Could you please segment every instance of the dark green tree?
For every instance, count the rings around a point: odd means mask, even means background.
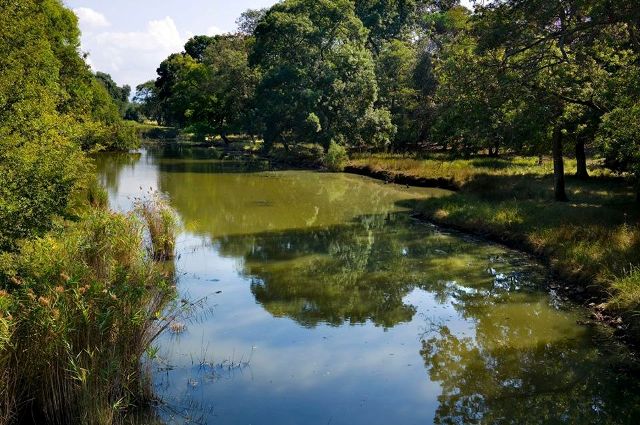
[[[287,146],[293,143],[305,141],[319,143],[327,148],[332,140],[357,146],[376,145],[383,146],[389,143],[395,129],[389,121],[389,113],[374,107],[377,97],[377,86],[372,55],[366,48],[367,32],[354,12],[353,4],[346,0],[287,0],[272,7],[258,25],[255,32],[256,40],[251,59],[263,75],[257,90],[257,103],[265,128],[264,138],[267,148],[277,141]],[[372,134],[376,136],[374,140],[365,139]]]

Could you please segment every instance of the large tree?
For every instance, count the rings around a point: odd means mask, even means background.
[[[97,82],[80,53],[79,31],[76,16],[58,0],[32,0],[14,1],[0,0],[0,109],[0,251],[16,249],[18,240],[35,236],[50,228],[53,216],[66,214],[68,206],[85,183],[89,166],[80,148],[111,147],[127,144],[131,135],[121,119],[118,109],[102,85]]]
[[[479,51],[485,54],[489,53],[499,58],[501,67],[514,75],[519,84],[544,101],[551,115],[549,131],[554,161],[555,196],[558,201],[565,200],[563,149],[565,139],[570,138],[575,141],[581,174],[586,172],[584,149],[584,129],[593,128],[593,121],[598,122],[608,108],[598,99],[602,84],[606,84],[607,74],[617,69],[618,56],[610,51],[619,49],[620,34],[615,32],[629,32],[627,43],[635,44],[638,12],[637,2],[623,0],[612,7],[607,0],[495,0],[477,8],[475,31],[479,41]],[[577,134],[576,130],[582,130],[583,134]]]
[[[378,146],[388,144],[394,131],[388,112],[374,107],[378,94],[372,55],[366,47],[367,31],[355,14],[353,2],[347,0],[286,0],[271,8],[257,26],[255,33],[256,39],[251,61],[263,73],[257,92],[257,102],[265,128],[264,138],[267,146],[277,141],[286,144],[302,141],[317,142],[328,148],[331,141],[361,145],[373,144]]]

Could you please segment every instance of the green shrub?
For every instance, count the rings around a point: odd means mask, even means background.
[[[90,166],[80,149],[64,137],[52,132],[45,137],[28,139],[20,137],[0,139],[0,250],[14,250],[19,240],[37,236],[50,229],[53,217],[64,215],[71,200],[81,189],[90,171]]]
[[[324,157],[324,166],[328,169],[332,171],[343,171],[348,159],[347,152],[345,148],[332,140]]]

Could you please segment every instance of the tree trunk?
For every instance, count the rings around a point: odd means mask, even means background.
[[[559,202],[566,202],[568,199],[566,193],[565,186],[564,163],[563,161],[562,130],[559,125],[554,128],[553,135],[553,149],[554,177],[554,190],[555,200]]]
[[[589,178],[589,175],[587,167],[585,148],[585,144],[583,139],[579,137],[576,142],[575,149],[575,154],[577,162],[577,169],[576,176],[577,178],[585,180]]]
[[[220,133],[220,135],[225,144],[225,145],[229,146],[231,143],[229,139],[227,138],[226,134],[222,133]]]

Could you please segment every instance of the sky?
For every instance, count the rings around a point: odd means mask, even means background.
[[[191,36],[202,34],[212,35],[234,31],[236,27],[235,21],[245,9],[258,9],[274,5],[278,0],[64,0],[65,4],[74,10],[78,16],[82,33],[82,50],[89,54],[88,61],[93,70],[109,73],[119,85],[128,84],[135,90],[136,85],[155,78],[158,65],[170,54],[182,51],[185,43]]]
[[[64,0],[65,4],[74,10],[78,16],[82,33],[82,50],[89,54],[88,61],[94,70],[109,73],[119,85],[128,84],[135,90],[136,85],[155,78],[157,67],[169,54],[182,51],[185,43],[191,36],[199,34],[211,35],[234,31],[236,27],[235,21],[243,11],[272,6],[277,0],[68,0]]]

